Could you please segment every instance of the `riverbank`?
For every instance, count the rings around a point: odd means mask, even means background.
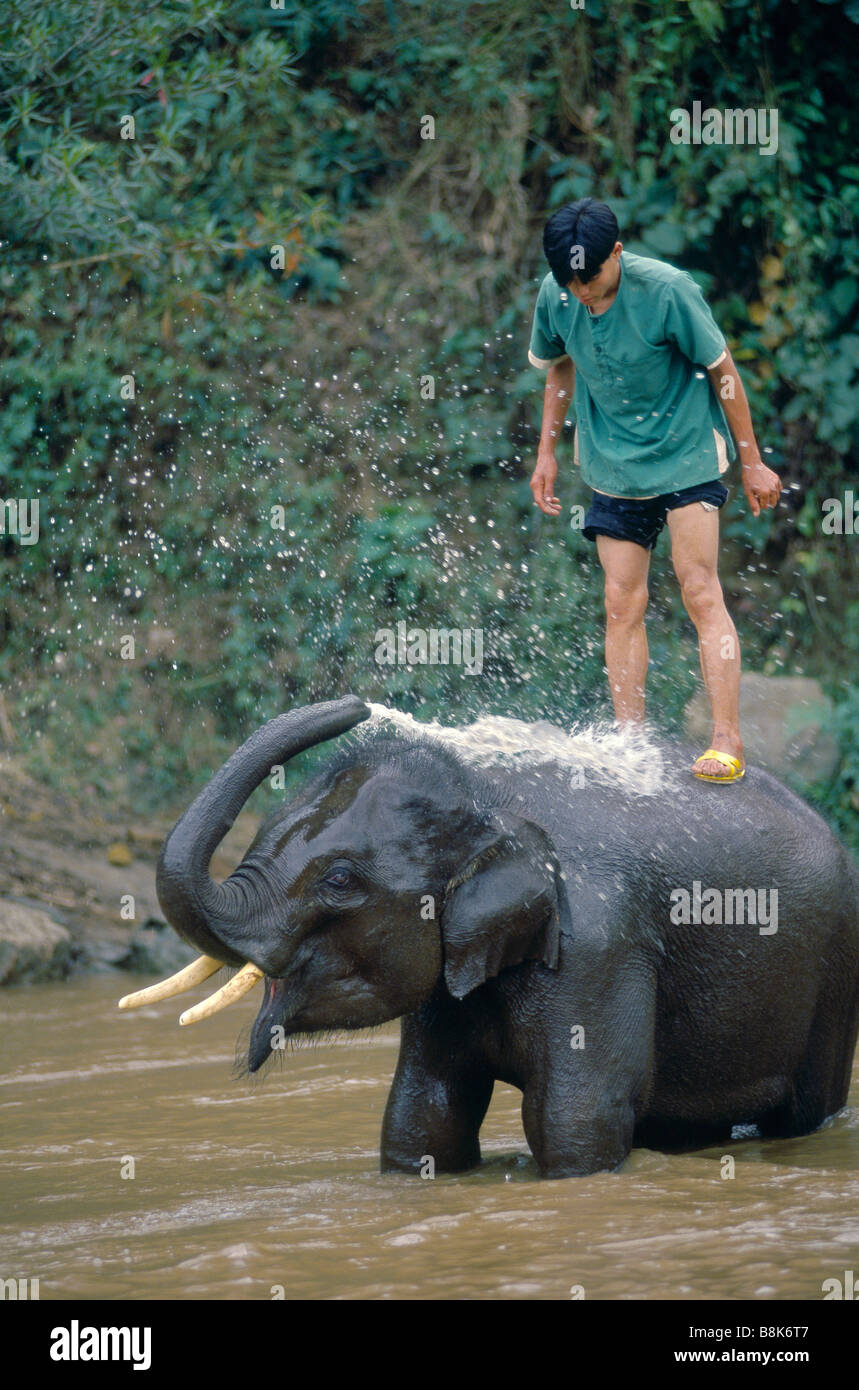
[[[0,984],[47,981],[82,974],[113,970],[149,973],[176,970],[195,955],[167,924],[155,894],[155,872],[160,848],[173,820],[159,816],[141,821],[92,797],[76,799],[49,788],[27,773],[17,759],[7,756],[0,761]],[[227,877],[258,827],[259,817],[243,812],[213,860],[214,877]]]

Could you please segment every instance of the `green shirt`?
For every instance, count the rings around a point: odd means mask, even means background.
[[[715,479],[736,453],[722,409],[706,373],[726,356],[726,342],[692,276],[661,261],[621,251],[621,277],[615,299],[602,315],[593,315],[549,273],[542,282],[536,304],[529,353],[530,363],[543,370],[568,354],[575,366],[576,453],[583,480],[592,488],[620,497],[651,497]]]

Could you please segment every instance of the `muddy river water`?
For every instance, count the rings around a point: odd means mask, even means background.
[[[680,1156],[637,1149],[619,1173],[559,1181],[538,1181],[522,1132],[518,1091],[499,1083],[482,1132],[484,1165],[470,1174],[429,1179],[378,1173],[379,1130],[398,1047],[398,1024],[357,1038],[346,1035],[287,1053],[259,1084],[233,1077],[237,1037],[257,1012],[256,996],[192,1029],[176,1026],[182,1001],[172,1000],[128,1015],[115,1009],[118,996],[147,981],[116,974],[60,984],[6,989],[2,994],[0,1276],[39,1279],[40,1297],[81,1299],[569,1299],[576,1288],[592,1299],[822,1299],[822,1282],[859,1268],[859,1066],[847,1109],[815,1135],[787,1141],[745,1140]],[[735,1177],[723,1177],[728,1152],[735,1159]]]

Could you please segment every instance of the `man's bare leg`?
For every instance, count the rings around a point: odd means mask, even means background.
[[[605,573],[606,639],[605,656],[615,716],[619,723],[643,723],[645,715],[645,683],[649,656],[644,619],[648,599],[647,580],[651,551],[633,542],[600,535],[596,539],[599,559]]]
[[[702,673],[713,716],[712,747],[736,757],[744,765],[743,747],[739,727],[739,685],[741,665],[739,643],[735,627],[726,609],[717,570],[719,525],[719,512],[707,510],[699,503],[692,503],[668,512],[667,519],[671,538],[673,566],[680,582],[684,605],[697,630]],[[718,778],[730,778],[732,774],[724,765],[712,759],[699,760],[694,765],[696,771]]]

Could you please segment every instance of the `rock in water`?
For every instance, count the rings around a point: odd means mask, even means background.
[[[0,984],[20,983],[24,981],[39,982],[64,978],[69,972],[72,960],[72,939],[67,929],[56,922],[46,912],[6,899],[0,899]]]

